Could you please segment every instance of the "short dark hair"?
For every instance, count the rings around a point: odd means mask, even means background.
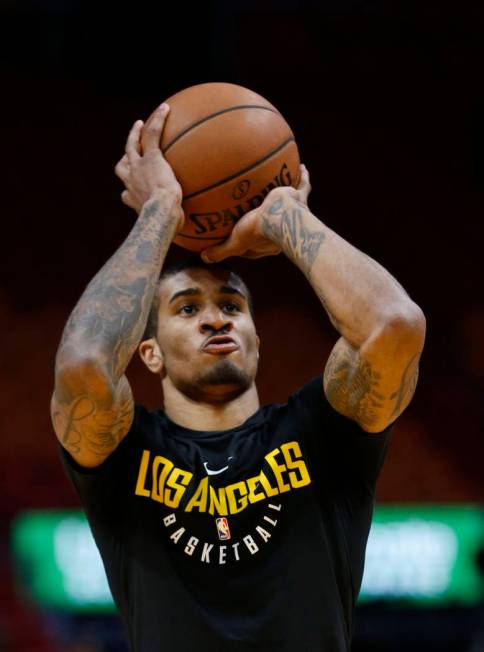
[[[240,283],[246,292],[249,310],[253,319],[254,317],[254,309],[252,296],[249,289],[244,281],[241,277],[230,265],[225,262],[211,263],[206,263],[197,255],[190,255],[188,257],[170,265],[161,271],[149,313],[147,322],[143,336],[142,341],[155,337],[157,332],[159,304],[159,288],[160,284],[163,280],[180,272],[190,269],[204,269],[210,271],[220,270],[233,274]]]

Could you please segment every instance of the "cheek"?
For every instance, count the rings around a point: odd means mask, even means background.
[[[165,363],[182,362],[185,364],[194,359],[195,347],[188,333],[183,333],[178,328],[175,332],[167,330],[165,330],[159,333],[159,343]]]
[[[256,354],[258,350],[257,343],[257,336],[255,332],[251,328],[245,335],[244,337],[246,345],[246,350],[249,355]]]

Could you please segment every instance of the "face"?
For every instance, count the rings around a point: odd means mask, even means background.
[[[164,279],[160,284],[158,326],[155,348],[159,351],[159,366],[150,367],[152,371],[161,372],[163,380],[167,379],[181,392],[194,400],[216,402],[231,400],[246,391],[253,384],[257,370],[259,341],[249,309],[246,290],[237,277],[226,271],[193,268],[183,271]]]

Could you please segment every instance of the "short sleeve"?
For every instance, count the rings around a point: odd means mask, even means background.
[[[303,387],[290,398],[288,404],[289,409],[301,425],[314,473],[328,486],[340,491],[347,492],[354,490],[374,493],[375,485],[384,460],[393,424],[380,433],[375,434],[366,432],[355,422],[339,413],[331,406],[324,393],[322,376],[318,376]]]
[[[119,521],[119,517],[123,514],[123,510],[130,486],[130,477],[133,472],[130,462],[133,458],[132,454],[135,447],[141,421],[147,411],[140,405],[136,404],[134,417],[132,426],[127,434],[115,450],[99,466],[91,468],[83,467],[77,463],[69,453],[59,444],[60,456],[63,467],[81,501],[82,506],[89,518]]]
[[[299,417],[320,505],[325,518],[330,520],[335,531],[343,533],[339,541],[346,556],[351,573],[353,600],[357,597],[362,581],[365,548],[372,517],[376,483],[384,461],[393,424],[380,433],[374,434],[366,432],[356,423],[334,410],[324,393],[322,376],[318,376],[289,399],[289,408]]]

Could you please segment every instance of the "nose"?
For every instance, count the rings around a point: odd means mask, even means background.
[[[231,331],[233,327],[233,321],[217,306],[211,306],[213,307],[208,307],[200,314],[199,329],[202,334],[206,334],[212,332],[216,332],[227,333]]]

